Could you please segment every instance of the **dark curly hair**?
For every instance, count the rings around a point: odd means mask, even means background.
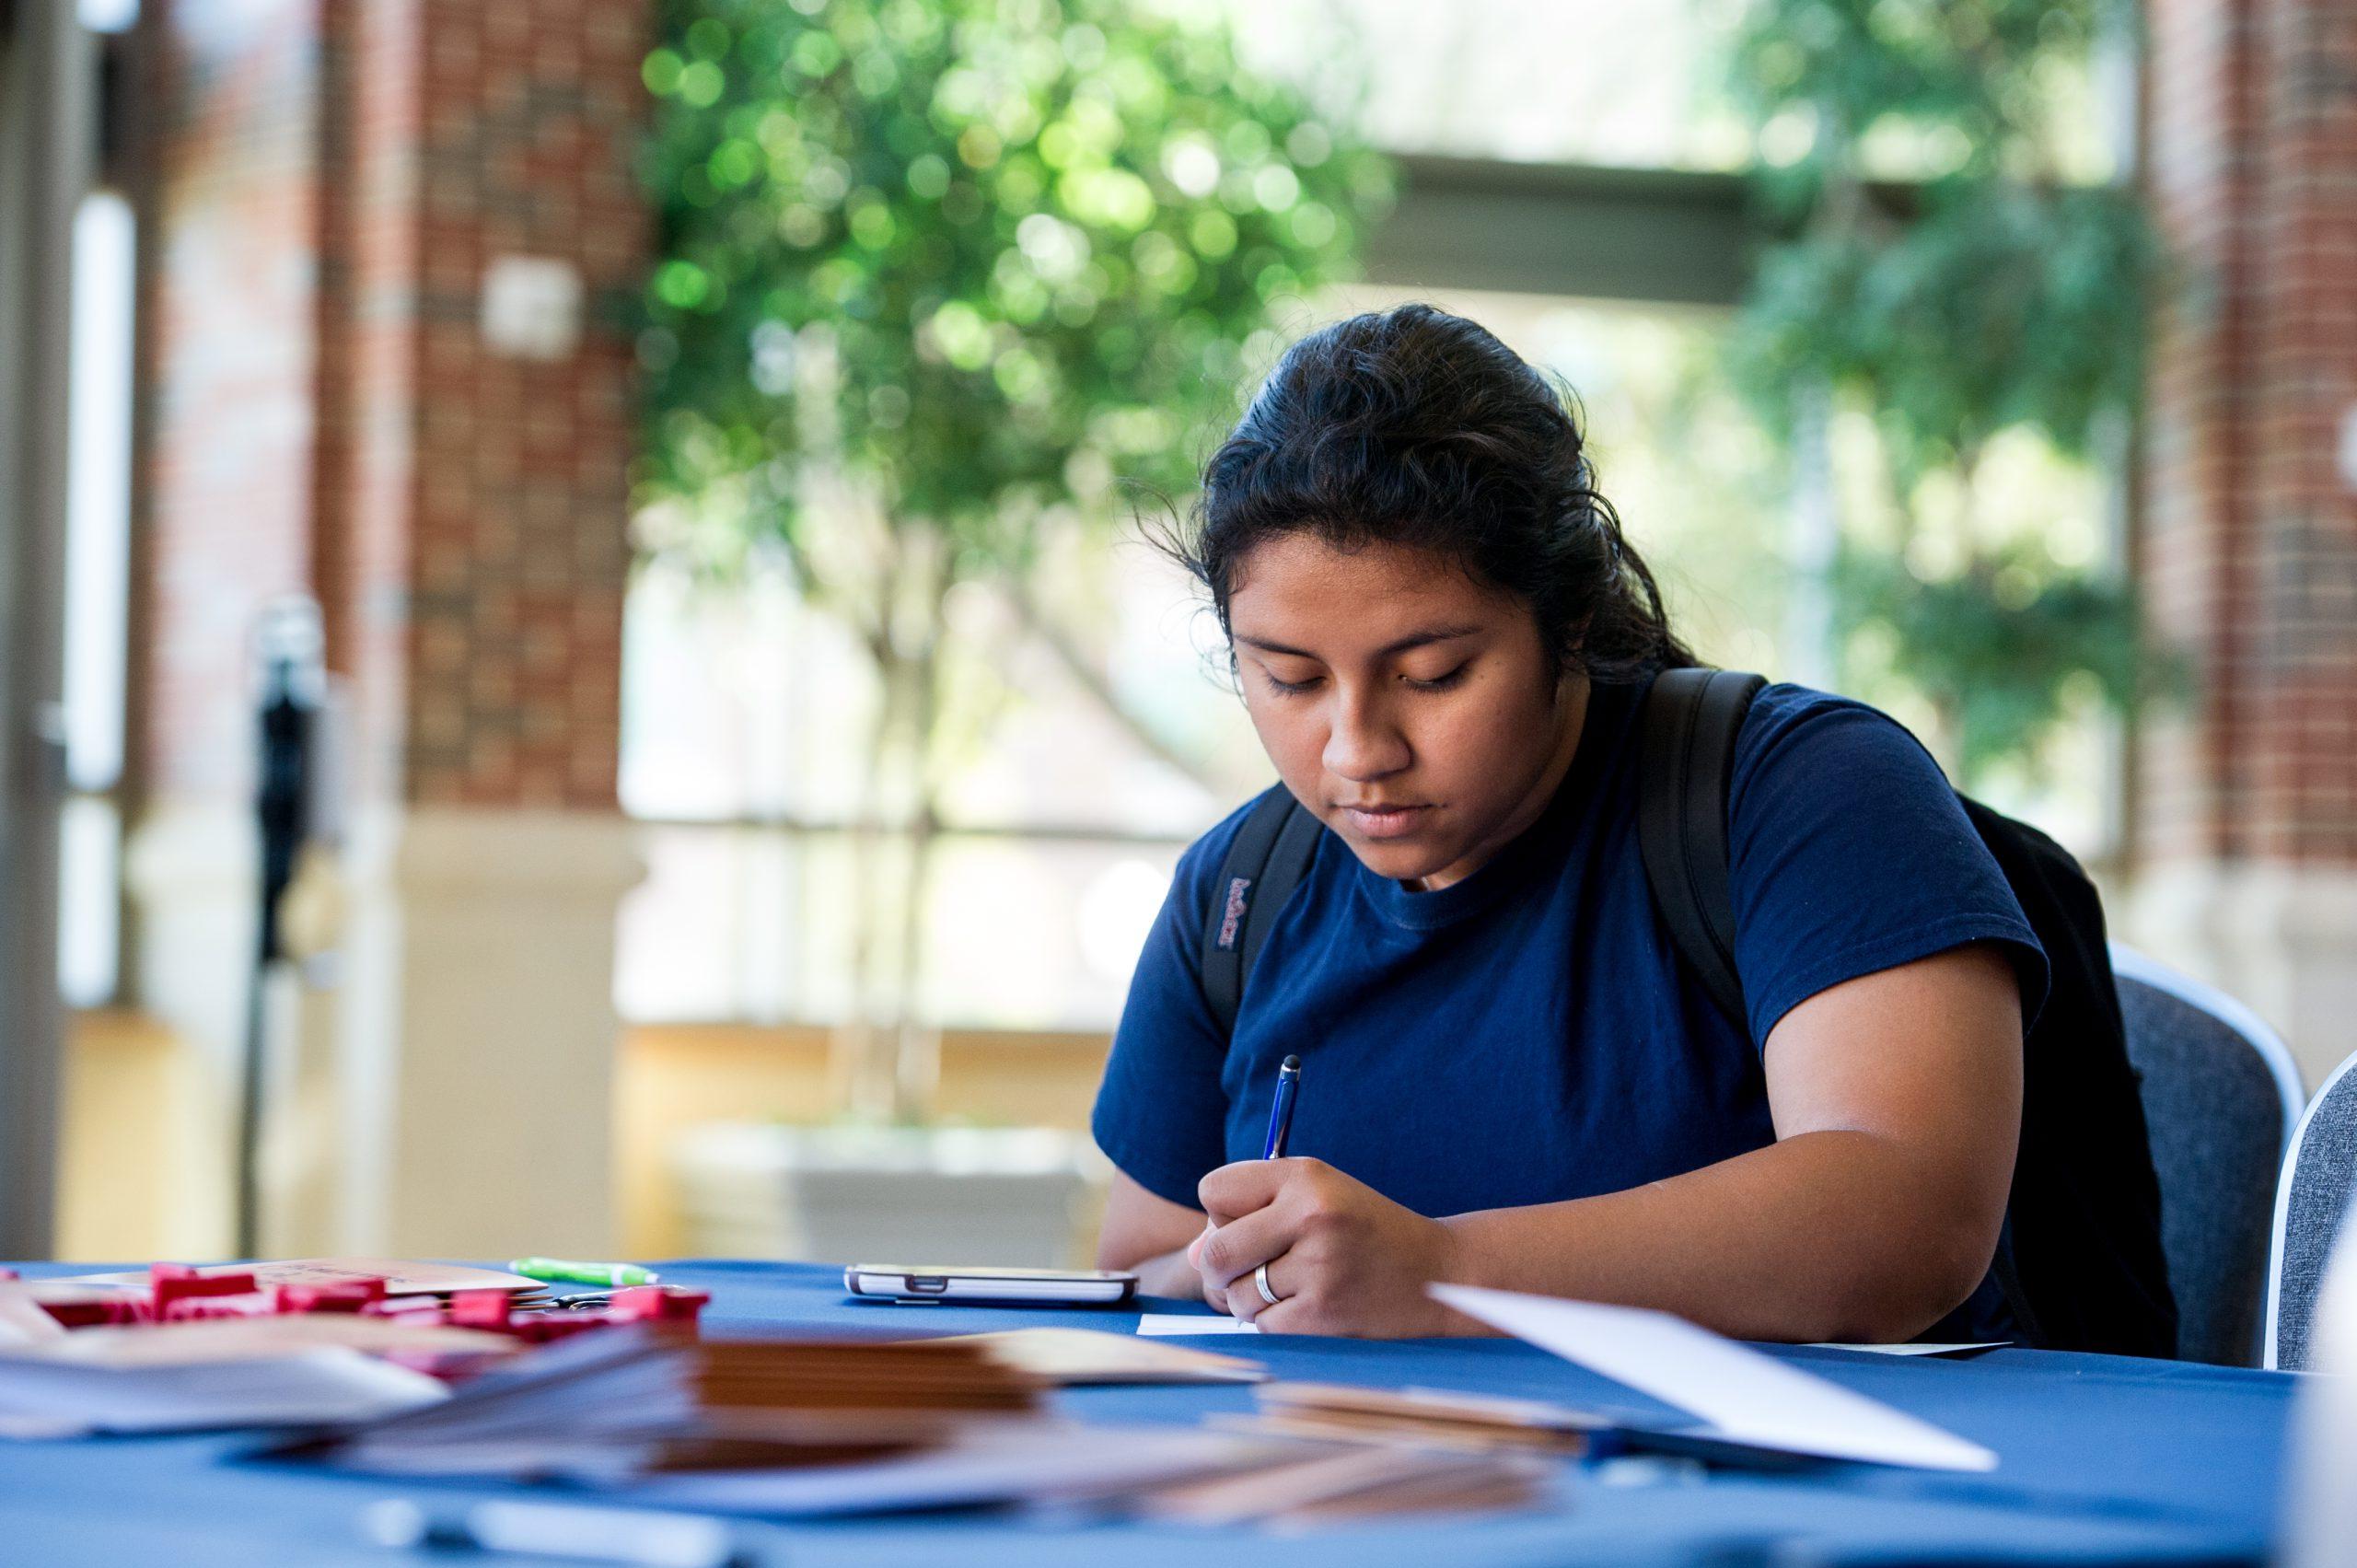
[[[1263,541],[1304,530],[1343,551],[1381,543],[1422,550],[1527,603],[1559,669],[1612,681],[1696,661],[1669,628],[1654,576],[1625,539],[1616,511],[1596,489],[1574,412],[1554,385],[1479,324],[1422,303],[1354,316],[1300,339],[1283,355],[1204,470],[1202,494],[1188,525],[1163,547],[1207,588],[1224,632],[1231,635],[1229,598],[1238,565]]]

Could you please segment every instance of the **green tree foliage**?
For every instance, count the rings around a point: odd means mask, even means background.
[[[953,650],[945,604],[962,584],[994,587],[1088,680],[1070,632],[1050,625],[1027,582],[1057,533],[1112,524],[1125,484],[1179,494],[1259,356],[1274,307],[1348,274],[1368,208],[1385,196],[1387,171],[1295,89],[1244,70],[1221,26],[1098,0],[664,0],[663,41],[644,65],[657,108],[649,165],[662,227],[641,343],[651,391],[642,494],[656,545],[725,571],[764,546],[787,557],[806,595],[857,633],[880,676],[866,798],[878,820],[856,881],[870,900],[853,977],[887,1033],[907,1033],[928,843],[950,735],[973,738],[973,679],[999,650]],[[882,1093],[877,1063],[852,1069],[853,1099],[867,1109],[911,1109],[905,1048],[896,1094]]]
[[[799,544],[830,521],[798,482],[809,463],[855,474],[891,516],[951,536],[960,573],[1021,566],[1039,509],[1075,494],[1074,463],[1168,488],[1187,483],[1202,426],[1232,412],[1249,334],[1267,324],[1269,305],[1347,273],[1364,203],[1382,189],[1382,166],[1338,139],[1296,92],[1243,71],[1221,30],[1156,19],[1119,0],[668,0],[666,36],[644,73],[659,103],[652,179],[662,203],[662,261],[652,282],[650,493],[698,499],[751,479],[729,527]],[[815,331],[831,365],[796,374]]]
[[[2070,458],[2099,457],[2140,394],[2147,301],[2157,273],[2156,242],[2131,190],[2072,179],[2070,137],[2058,107],[2084,87],[2097,42],[2131,25],[2127,0],[1757,0],[1738,45],[1737,86],[1767,154],[1758,190],[1787,237],[1764,254],[1736,331],[1736,372],[1774,422],[1791,414],[1794,387],[1813,384],[1874,416],[1885,464],[1883,550],[1848,539],[1835,583],[1847,628],[1887,633],[1863,643],[1891,649],[1890,665],[1941,714],[1946,749],[1968,776],[2030,755],[2065,711],[2065,693],[2090,685],[2123,708],[2139,695],[2136,619],[2128,588],[2085,569],[2067,568],[1988,512],[1978,492],[1983,459],[2000,435],[2029,430]],[[1962,498],[1940,521],[1961,541],[1949,567],[1928,576],[1906,565],[1932,490]]]
[[[1843,552],[1834,578],[1854,626],[1872,624],[1888,629],[1886,656],[1890,670],[1922,692],[1935,694],[1933,705],[1947,725],[1956,764],[1966,780],[2022,760],[2023,749],[2065,717],[2073,692],[2132,693],[2143,679],[2132,606],[2117,587],[2082,573],[2057,569],[2032,541],[2017,541],[1982,556],[1978,573],[1920,579],[1894,554],[1862,548]]]

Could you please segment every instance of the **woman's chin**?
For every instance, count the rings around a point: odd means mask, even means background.
[[[1390,841],[1367,841],[1352,835],[1347,841],[1362,863],[1372,874],[1415,887],[1424,879],[1444,870],[1455,858],[1428,843]]]

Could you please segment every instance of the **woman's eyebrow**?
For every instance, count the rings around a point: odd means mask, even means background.
[[[1394,640],[1376,650],[1378,656],[1394,655],[1429,645],[1458,639],[1478,633],[1482,628],[1474,624],[1422,630]],[[1299,648],[1243,633],[1236,633],[1236,640],[1261,652],[1318,660],[1319,656]]]

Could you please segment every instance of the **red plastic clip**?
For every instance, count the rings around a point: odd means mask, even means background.
[[[42,1303],[43,1309],[63,1327],[72,1330],[92,1327],[133,1325],[145,1320],[148,1309],[146,1304],[128,1295],[120,1297]]]
[[[157,1262],[150,1269],[152,1307],[155,1320],[215,1315],[194,1304],[208,1298],[255,1295],[259,1291],[255,1275],[250,1272],[207,1274],[194,1266]]]
[[[447,1315],[447,1322],[453,1326],[506,1332],[511,1325],[510,1293],[502,1288],[454,1292]]]
[[[319,1284],[281,1285],[274,1289],[273,1308],[277,1313],[361,1313],[387,1298],[386,1283],[378,1278]]]
[[[610,1317],[618,1322],[645,1322],[697,1326],[702,1309],[710,1302],[709,1293],[671,1286],[651,1285],[621,1289],[614,1294]]]

